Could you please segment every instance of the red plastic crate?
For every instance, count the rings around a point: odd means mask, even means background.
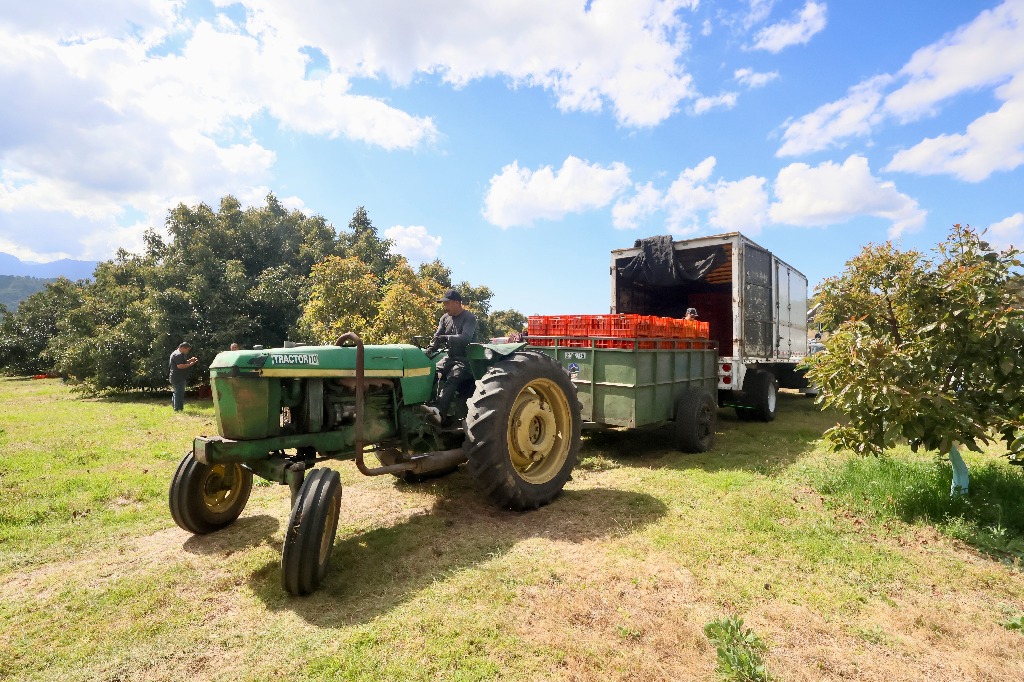
[[[543,336],[547,334],[546,316],[530,316],[528,319],[528,334],[531,336]]]
[[[568,316],[546,316],[547,335],[556,336],[563,336],[567,334],[567,324]]]
[[[590,316],[585,316],[579,315],[577,316],[568,316],[566,319],[566,334],[570,336],[589,336],[591,333]]]
[[[590,316],[590,335],[595,336],[611,336],[612,324],[616,316],[608,315],[594,315]]]

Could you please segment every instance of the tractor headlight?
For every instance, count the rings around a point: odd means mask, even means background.
[[[484,350],[484,358],[488,361],[492,361],[496,359],[499,355],[492,349],[488,348]]]

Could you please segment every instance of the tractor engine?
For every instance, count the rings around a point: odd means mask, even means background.
[[[356,347],[301,346],[281,349],[221,352],[211,366],[211,382],[220,439],[227,441],[261,441],[277,438],[285,448],[292,438],[319,434],[313,441],[318,452],[334,455],[350,452],[354,448],[357,397],[356,374]],[[363,394],[364,401],[362,431],[365,442],[378,444],[398,435],[400,407],[426,402],[431,395],[435,371],[434,365],[420,349],[406,344],[364,347]],[[211,445],[212,449],[232,449],[225,443]]]

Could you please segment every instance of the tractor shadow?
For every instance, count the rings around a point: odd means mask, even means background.
[[[431,486],[439,495],[431,510],[396,524],[342,537],[341,528],[336,539],[328,573],[317,592],[305,597],[292,597],[282,590],[279,561],[271,561],[250,575],[249,587],[272,610],[291,610],[309,623],[323,628],[365,623],[410,600],[429,586],[461,571],[505,555],[522,541],[539,538],[558,543],[580,543],[628,534],[663,517],[667,511],[665,504],[648,494],[607,489],[567,490],[551,504],[531,512],[513,512],[492,507],[480,494],[472,491],[466,474],[459,472]],[[279,537],[269,543],[280,549]]]
[[[634,429],[593,430],[585,432],[581,457],[581,468],[601,468],[603,460],[610,460],[614,466],[656,469],[718,471],[743,470],[771,476],[785,469],[816,447],[824,431],[836,423],[834,416],[819,410],[812,399],[801,394],[780,392],[776,419],[770,423],[741,421],[733,408],[719,408],[717,412],[716,438],[713,448],[707,453],[683,453],[676,448],[672,424]]]
[[[186,552],[199,555],[218,555],[226,557],[236,552],[271,543],[281,524],[277,518],[265,514],[256,516],[243,516],[227,527],[207,535],[192,535],[184,543],[182,547]]]

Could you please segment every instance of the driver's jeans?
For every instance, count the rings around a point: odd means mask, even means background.
[[[451,404],[455,397],[461,384],[471,376],[469,369],[462,359],[453,358],[449,356],[442,359],[436,366],[442,383],[437,402],[437,407],[442,418],[446,417]]]

